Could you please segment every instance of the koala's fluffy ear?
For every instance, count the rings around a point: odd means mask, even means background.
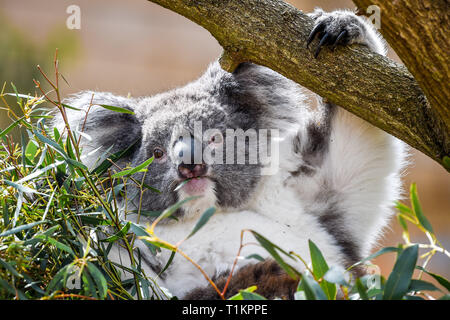
[[[283,131],[299,123],[300,108],[305,108],[304,100],[304,96],[299,85],[270,69],[256,64],[246,62],[239,65],[235,71],[222,79],[222,88],[227,100],[234,108],[234,112],[237,117],[244,118],[248,118],[249,123],[249,127],[254,127],[254,121],[257,121],[256,125],[260,128],[276,128]]]
[[[79,132],[83,132],[80,145],[82,149],[83,161],[91,169],[95,166],[98,159],[102,154],[111,147],[108,153],[115,153],[124,150],[137,141],[141,140],[141,125],[135,114],[121,113],[109,110],[99,106],[104,105],[119,107],[135,112],[134,108],[135,100],[107,93],[86,91],[74,95],[62,102],[74,108],[81,109],[81,111],[66,108],[67,117],[70,127],[75,133]],[[58,112],[53,121],[53,126],[57,127],[60,132],[63,132],[65,125],[60,113]],[[88,156],[96,148],[100,148],[97,152]],[[136,142],[136,147],[140,144]]]

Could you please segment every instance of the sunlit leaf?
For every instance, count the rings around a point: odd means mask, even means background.
[[[411,202],[414,214],[418,219],[420,223],[425,229],[431,233],[433,233],[433,230],[431,225],[427,218],[425,216],[422,210],[419,199],[418,198],[416,184],[412,183],[414,184],[411,184],[410,192]]]
[[[243,293],[248,294],[257,294],[253,292],[257,289],[257,286],[252,286],[250,287],[245,289],[239,290],[239,293],[229,298],[228,300],[244,300],[244,298]],[[262,298],[257,299],[253,299],[254,300],[265,300],[265,298],[259,295],[258,296]],[[248,300],[252,300],[252,299],[248,299]]]
[[[399,209],[399,212],[407,216],[414,217],[414,213],[413,212],[409,207],[404,204],[400,202],[396,202],[396,206],[395,206],[398,211]]]
[[[148,237],[150,236],[143,227],[140,226],[134,223],[131,223],[131,227],[130,228],[131,232],[135,233],[138,237]],[[160,249],[151,243],[147,241],[143,241],[144,244],[148,247],[150,251],[153,255],[157,253]]]
[[[408,232],[408,227],[405,220],[403,219],[401,215],[397,215],[397,219],[402,228],[405,232]]]
[[[100,104],[100,106],[106,109],[116,112],[130,114],[134,115],[134,112],[128,109],[120,107],[107,105],[103,104]]]
[[[124,176],[129,176],[134,174],[135,173],[147,170],[147,167],[153,162],[154,158],[153,156],[138,166],[133,168],[124,170],[116,173],[111,177],[116,178]]]

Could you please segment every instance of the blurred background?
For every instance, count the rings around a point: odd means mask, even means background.
[[[0,0],[0,85],[6,84],[5,92],[12,92],[11,81],[15,84],[19,92],[34,94],[35,88],[32,79],[43,80],[35,66],[39,64],[47,73],[52,74],[55,48],[58,48],[61,72],[68,83],[60,81],[63,96],[83,90],[111,91],[117,94],[137,96],[150,95],[179,86],[197,78],[213,60],[219,57],[221,48],[215,39],[205,30],[185,18],[145,0],[78,0],[39,0]],[[450,175],[436,163],[419,152],[412,150],[413,164],[405,171],[404,186],[407,191],[411,183],[416,181],[423,208],[435,230],[438,238],[448,250],[450,246]],[[318,6],[328,11],[341,8],[354,8],[353,2],[345,0],[288,0],[291,4],[308,13]],[[393,218],[378,246],[394,246],[401,241],[401,228]],[[450,278],[450,270],[447,258],[437,253],[429,266],[430,270]],[[78,5],[81,10],[81,28],[72,30],[67,27],[66,21],[72,13],[65,12],[70,5]],[[375,260],[384,275],[391,270],[395,258],[392,253]],[[0,130],[5,128],[10,122],[5,111],[0,109]],[[412,240],[426,242],[424,235],[411,227]],[[402,63],[390,48],[388,57]],[[391,14],[381,12],[381,27],[383,22],[383,14]]]

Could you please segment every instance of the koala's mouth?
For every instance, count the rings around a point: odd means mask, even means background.
[[[208,189],[208,188],[212,187],[213,182],[206,176],[198,176],[200,177],[189,178],[184,180],[176,187],[174,191],[182,191],[189,195],[201,195],[205,193]]]

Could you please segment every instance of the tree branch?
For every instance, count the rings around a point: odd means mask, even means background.
[[[241,62],[248,61],[269,67],[334,103],[340,106],[400,139],[444,165],[444,157],[450,155],[448,125],[436,110],[432,108],[418,84],[406,68],[361,46],[339,47],[333,53],[327,49],[322,50],[318,59],[314,59],[313,54],[315,41],[308,50],[305,44],[314,22],[305,14],[281,0],[149,0],[182,15],[207,29],[217,40],[224,50],[221,60],[222,67],[230,72]]]

